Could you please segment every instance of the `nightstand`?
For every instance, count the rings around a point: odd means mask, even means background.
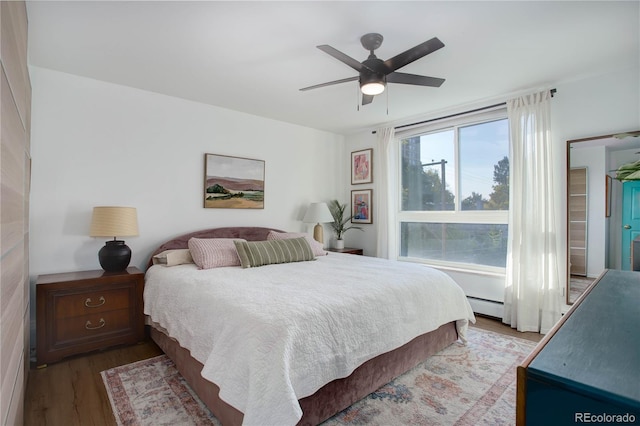
[[[98,270],[42,275],[36,281],[37,366],[41,367],[60,360],[64,357],[123,344],[132,344],[144,339],[143,291],[144,287],[144,274],[138,268],[130,267],[121,272],[109,272]]]
[[[336,248],[328,248],[327,251],[335,252],[339,253],[343,253],[359,255],[363,255],[363,249],[353,248],[344,248],[340,249]]]

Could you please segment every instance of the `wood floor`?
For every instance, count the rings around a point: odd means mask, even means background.
[[[100,373],[105,370],[162,354],[162,352],[150,339],[140,344],[91,353],[89,355],[73,357],[40,369],[31,369],[26,387],[24,420],[26,426],[35,426],[116,425]]]
[[[162,354],[162,352],[151,340],[136,345],[96,352],[87,355],[70,358],[42,369],[32,369],[29,374],[25,400],[25,426],[70,426],[79,425],[112,426],[116,424],[112,414],[109,401],[100,374],[104,370]],[[472,326],[538,342],[542,337],[539,333],[520,333],[496,320],[477,316],[477,323]]]
[[[592,278],[572,275],[570,276],[569,297],[569,303],[572,305],[593,282],[597,278]]]

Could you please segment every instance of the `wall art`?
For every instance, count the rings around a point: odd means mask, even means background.
[[[372,183],[373,179],[372,161],[373,149],[367,149],[363,150],[357,151],[351,153],[351,185],[359,184]]]
[[[265,168],[265,161],[260,160],[213,154],[205,154],[204,203],[204,208],[264,209]]]
[[[371,224],[372,223],[372,189],[366,189],[364,190],[352,190],[351,195],[352,217],[351,222],[354,223]]]

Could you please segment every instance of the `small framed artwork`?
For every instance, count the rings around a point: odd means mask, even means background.
[[[352,190],[351,193],[352,217],[351,222],[353,223],[372,224],[372,189],[366,189],[364,190]]]
[[[373,181],[372,161],[373,149],[367,149],[363,150],[357,151],[351,153],[351,185],[360,184],[372,183]]]
[[[612,201],[612,177],[606,174],[605,179],[605,217],[610,217],[611,215]]]
[[[264,209],[265,168],[265,161],[253,159],[212,154],[205,154],[204,199],[204,208]]]

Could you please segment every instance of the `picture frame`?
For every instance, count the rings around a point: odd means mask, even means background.
[[[351,152],[351,185],[373,183],[373,148]]]
[[[372,224],[373,220],[372,216],[373,212],[372,199],[372,189],[365,189],[361,190],[351,190],[351,203],[352,209],[351,213],[352,217],[351,222],[359,224]]]
[[[605,175],[605,217],[608,217],[607,218],[611,216],[612,202],[612,177],[608,175]]]
[[[203,204],[204,208],[249,209],[264,209],[265,167],[265,161],[254,159],[205,153]]]

